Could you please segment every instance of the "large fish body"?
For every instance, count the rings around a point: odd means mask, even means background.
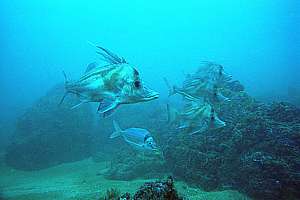
[[[159,150],[158,149],[154,140],[149,131],[145,129],[139,128],[130,128],[123,130],[120,128],[116,121],[113,121],[113,123],[115,130],[116,131],[111,134],[110,138],[115,138],[119,136],[122,136],[126,142],[134,148],[138,150],[147,151],[152,151],[156,152]]]
[[[182,87],[173,86],[173,88],[165,78],[165,81],[169,89],[169,95],[177,94],[181,94],[185,98],[189,100],[197,99],[201,98],[207,100],[212,103],[214,103],[229,100],[227,97],[223,96],[221,92],[219,91],[227,82],[231,81],[231,76],[225,73],[222,65],[217,64],[212,62],[204,62],[205,65],[200,67],[194,75],[188,75],[183,83]]]
[[[81,103],[73,107],[76,107],[83,103],[90,102],[99,102],[98,111],[104,114],[104,116],[113,112],[120,104],[129,104],[152,100],[158,98],[159,94],[156,92],[146,87],[141,80],[138,72],[132,65],[128,64],[125,60],[118,57],[105,49],[106,54],[102,53],[110,64],[105,66],[100,66],[96,63],[91,63],[84,74],[77,81],[69,81],[66,79],[65,87],[66,89],[66,93],[71,93],[77,95],[81,101]]]
[[[165,81],[169,89],[169,95],[178,94],[183,95],[185,101],[185,105],[183,109],[179,112],[172,108],[168,104],[167,108],[168,112],[168,119],[169,125],[175,125],[179,129],[183,129],[190,134],[200,133],[208,130],[222,128],[227,124],[220,119],[214,109],[214,104],[224,101],[230,101],[227,97],[223,96],[220,91],[231,80],[231,76],[224,72],[223,66],[212,62],[205,62],[204,65],[199,68],[196,73],[187,75],[183,83],[182,87],[171,86],[165,78]]]
[[[221,65],[213,62],[205,61],[207,62],[202,62],[204,65],[198,68],[197,72],[195,74],[192,78],[195,79],[203,79],[209,82],[210,82],[218,87],[221,87],[232,79],[232,76],[228,74],[224,71],[224,67]]]
[[[183,87],[171,86],[165,78],[165,81],[168,87],[169,91],[169,96],[176,94],[180,94],[181,95],[186,99],[192,101],[202,100],[206,100],[212,103],[216,103],[224,101],[228,101],[229,99],[223,95],[222,94],[216,86],[206,82],[197,83],[189,85],[183,85]]]

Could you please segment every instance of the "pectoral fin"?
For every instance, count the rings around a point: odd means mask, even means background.
[[[208,128],[205,124],[205,123],[201,125],[195,128],[197,129],[189,133],[189,135],[193,135],[197,133],[202,133],[206,131],[207,129],[208,131]]]
[[[99,66],[97,62],[92,62],[94,63],[90,63],[87,67],[85,73],[86,73]]]
[[[108,111],[112,112],[112,110],[116,108],[119,104],[118,101],[114,100],[115,101],[105,99],[101,101],[98,107],[98,112],[105,114],[105,113],[110,114],[106,112],[110,112]]]
[[[80,106],[85,103],[89,102],[90,101],[81,101],[81,102],[71,107],[71,110],[76,108]]]
[[[116,110],[118,106],[118,104],[116,107],[107,111],[103,113],[103,118],[106,118],[111,116]]]
[[[229,98],[224,96],[220,93],[218,93],[216,94],[217,100],[221,102],[222,101],[230,101],[230,99]]]

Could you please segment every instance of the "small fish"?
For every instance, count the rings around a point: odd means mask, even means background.
[[[99,102],[98,111],[103,114],[104,118],[110,115],[122,104],[129,104],[154,100],[159,97],[158,93],[150,89],[144,85],[139,75],[139,72],[123,58],[118,57],[117,55],[102,47],[96,46],[100,52],[96,52],[104,58],[101,58],[110,64],[100,67],[96,62],[89,64],[84,74],[76,81],[69,81],[65,73],[64,72],[65,80],[65,86],[66,92],[61,101],[60,104],[62,103],[67,94],[72,93],[79,97],[81,101],[78,105],[73,106],[72,108],[76,108],[84,103],[91,102]]]
[[[113,121],[115,132],[113,132],[110,136],[111,139],[114,138],[121,136],[125,139],[124,140],[134,148],[138,150],[147,151],[151,151],[157,153],[158,151],[158,149],[154,140],[149,131],[145,129],[139,128],[130,128],[123,130],[120,127],[116,121]]]

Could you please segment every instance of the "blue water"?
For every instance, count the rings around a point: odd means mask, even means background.
[[[1,46],[0,50],[1,84],[1,119],[11,118],[21,112],[57,82],[63,81],[62,69],[75,79],[85,70],[87,64],[98,59],[94,49],[87,41],[99,44],[114,51],[124,57],[140,71],[144,81],[160,92],[163,97],[167,90],[161,77],[167,77],[173,82],[180,82],[183,78],[183,74],[194,70],[202,60],[210,60],[224,64],[226,70],[243,83],[250,94],[263,99],[287,99],[286,92],[289,85],[299,85],[299,56],[300,15],[297,10],[300,6],[299,1],[294,0],[286,1],[281,0],[251,1],[227,1],[223,0],[215,1],[131,1],[65,1],[55,0],[37,1],[1,0],[0,5],[1,19],[0,34]]]

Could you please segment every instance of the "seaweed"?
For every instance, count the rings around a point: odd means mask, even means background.
[[[121,197],[121,193],[119,189],[117,188],[110,188],[112,189],[108,189],[106,192],[106,195],[105,196],[100,198],[99,200],[119,200]]]

